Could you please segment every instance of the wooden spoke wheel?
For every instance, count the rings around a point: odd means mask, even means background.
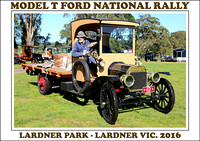
[[[105,82],[102,86],[100,93],[100,110],[101,114],[106,122],[110,124],[114,124],[116,122],[118,115],[118,102],[116,93],[114,88],[113,85],[107,82]]]
[[[172,86],[170,82],[167,80],[163,78],[161,78],[159,82],[153,85],[155,85],[155,92],[153,94],[154,97],[156,97],[156,100],[154,102],[155,109],[156,109],[161,112],[166,113],[168,113],[173,109],[175,101],[175,94]]]

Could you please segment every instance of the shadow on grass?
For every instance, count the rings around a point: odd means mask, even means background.
[[[123,113],[130,112],[135,111],[133,112],[139,113],[139,111],[145,109],[154,108],[153,104],[151,102],[148,102],[144,103],[139,104],[141,103],[139,103],[126,106],[124,106],[119,109],[119,113]]]
[[[59,93],[62,97],[63,95],[63,98],[70,101],[80,105],[83,106],[89,105],[87,104],[89,99],[87,98],[85,98],[79,97],[75,95],[68,92],[65,92],[60,90]]]
[[[59,86],[57,87],[53,87],[52,90],[50,94],[55,93],[59,93],[62,97],[63,95],[63,98],[70,101],[83,106],[87,105],[89,99],[87,98],[81,98],[77,96],[67,92],[61,91]],[[38,86],[37,82],[29,82],[29,84],[36,86]]]
[[[82,106],[86,106],[89,105],[88,102],[88,100],[92,100],[95,105],[97,105],[97,109],[100,115],[102,116],[101,113],[101,111],[99,107],[99,97],[98,99],[97,95],[92,95],[89,97],[84,98],[80,97],[77,96],[71,93],[60,90],[60,87],[57,87],[53,88],[51,93],[59,93],[63,98],[67,100],[75,103]],[[141,110],[150,108],[154,108],[154,105],[149,101],[140,103],[140,101],[139,99],[135,99],[134,102],[129,102],[130,104],[123,106],[119,106],[119,114],[122,113],[133,112],[137,112],[138,114],[140,109]],[[37,86],[37,82],[28,82],[31,84],[35,86]],[[143,98],[142,100],[148,100],[144,98]]]
[[[31,84],[35,86],[38,86],[37,82],[29,82],[29,84]]]
[[[153,104],[151,99],[146,97],[142,97],[140,98],[136,98],[132,99],[129,101],[126,102],[129,104],[124,103],[126,104],[121,104],[120,108],[119,113],[123,113],[135,111],[135,112],[139,113],[140,110],[152,108],[154,109],[154,104]]]

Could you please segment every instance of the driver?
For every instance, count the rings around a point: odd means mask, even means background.
[[[97,63],[96,62],[95,58],[94,58],[90,55],[89,57],[88,54],[89,54],[93,51],[93,47],[98,43],[96,42],[94,42],[90,43],[89,40],[86,39],[86,37],[87,37],[83,31],[79,31],[77,36],[76,36],[78,39],[79,40],[75,42],[72,49],[72,56],[75,57],[79,57],[84,56],[84,61],[85,59],[87,63],[88,62],[90,67],[95,65],[95,67]]]

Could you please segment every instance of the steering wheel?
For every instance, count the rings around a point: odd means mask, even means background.
[[[91,53],[87,53],[83,56],[86,57],[87,57],[91,56],[96,59],[98,58],[98,54],[97,51],[92,51]]]

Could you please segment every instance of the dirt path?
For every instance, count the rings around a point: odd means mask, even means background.
[[[25,73],[25,69],[24,69],[20,67],[18,68],[14,68],[14,73]]]

